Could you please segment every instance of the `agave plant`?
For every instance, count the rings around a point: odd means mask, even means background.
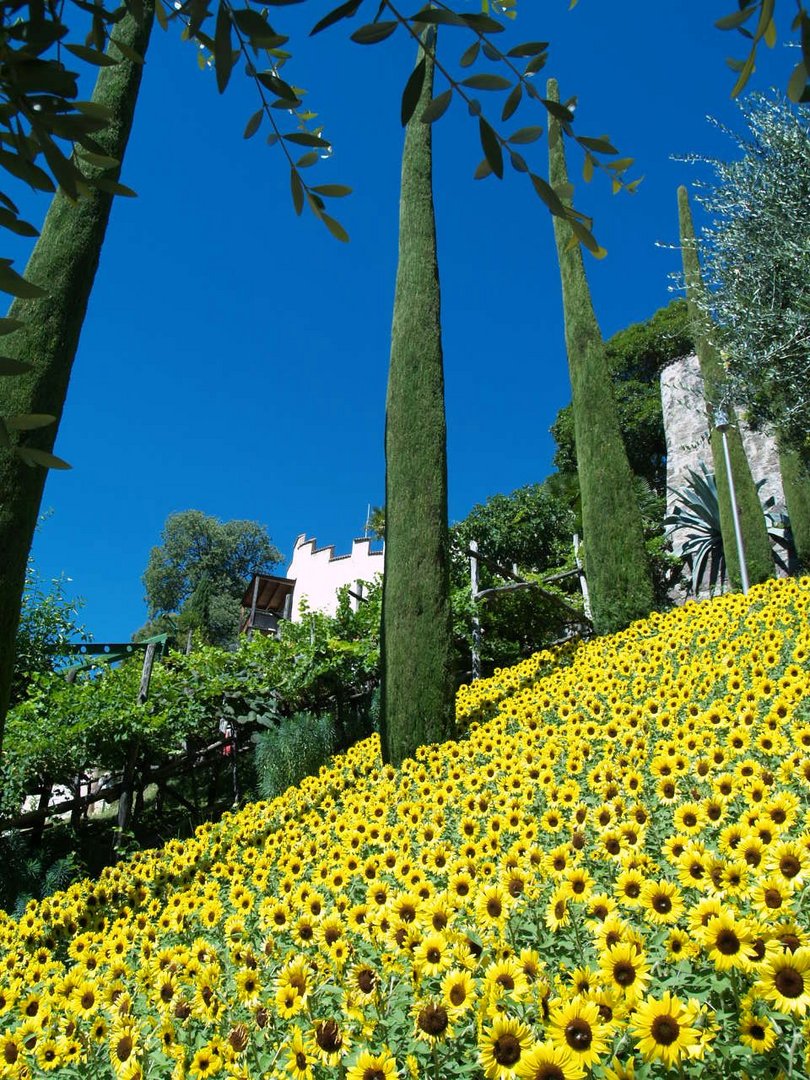
[[[713,593],[718,583],[722,584],[726,574],[726,564],[721,533],[719,503],[715,476],[701,462],[701,473],[689,469],[690,485],[679,489],[671,489],[677,498],[672,513],[665,518],[664,523],[670,536],[682,530],[688,530],[681,552],[691,569],[691,591],[696,594],[707,570],[709,592]]]
[[[683,529],[690,530],[680,552],[692,570],[691,591],[696,594],[708,566],[708,587],[712,595],[718,582],[722,585],[726,572],[726,567],[720,525],[719,506],[715,476],[701,463],[702,475],[689,469],[690,486],[671,490],[677,499],[672,512],[663,520],[669,535]],[[777,567],[786,574],[795,572],[797,564],[788,515],[775,509],[775,501],[772,495],[763,506],[767,529],[774,549],[773,554]],[[758,492],[765,482],[763,478],[755,485]]]

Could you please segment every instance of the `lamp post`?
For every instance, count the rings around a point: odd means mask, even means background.
[[[715,427],[721,433],[724,455],[735,534],[742,587],[744,595],[749,591],[749,582],[738,510],[736,500],[736,495],[727,437],[727,432],[730,425],[728,415],[724,409],[717,408],[714,415]]]

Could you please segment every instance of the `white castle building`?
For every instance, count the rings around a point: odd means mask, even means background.
[[[334,545],[318,548],[315,538],[308,540],[305,533],[298,536],[286,577],[264,574],[255,574],[242,599],[243,615],[241,632],[259,631],[273,634],[277,632],[279,620],[285,618],[300,622],[303,609],[333,615],[337,612],[339,590],[347,585],[350,590],[350,598],[355,609],[361,601],[365,583],[372,582],[384,573],[384,549],[371,550],[371,538],[354,539],[349,554],[335,555]]]

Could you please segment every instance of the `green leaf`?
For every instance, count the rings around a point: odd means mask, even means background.
[[[349,235],[339,222],[325,213],[320,214],[321,219],[327,227],[330,232],[335,238],[344,243],[349,242]]]
[[[26,431],[33,430],[48,426],[55,422],[56,417],[48,414],[16,414],[5,418],[6,427],[10,430],[17,431]]]
[[[116,66],[118,61],[113,58],[106,53],[81,45],[67,43],[64,46],[69,52],[88,63],[101,67]]]
[[[39,235],[39,231],[31,224],[19,218],[12,212],[0,207],[0,226],[8,229],[15,234],[28,237],[34,237]]]
[[[502,150],[495,131],[484,118],[479,117],[479,132],[481,144],[486,159],[489,163],[494,174],[502,180],[504,171]]]
[[[574,219],[569,219],[569,224],[576,237],[583,246],[597,258],[601,259],[605,257],[607,253],[605,249],[601,248],[592,234],[582,223]]]
[[[31,365],[10,357],[0,356],[0,376],[9,376],[22,374],[31,369]]]
[[[464,18],[459,14],[453,11],[444,9],[434,8],[428,6],[423,8],[414,15],[409,17],[409,22],[418,24],[433,25],[467,26],[467,24]]]
[[[794,69],[790,77],[787,88],[787,95],[792,102],[797,103],[801,101],[808,79],[808,70],[803,60]]]
[[[74,102],[75,107],[82,113],[95,119],[107,121],[112,120],[112,112],[109,106],[103,104],[98,102],[81,100]]]
[[[118,195],[124,197],[137,197],[137,192],[125,185],[106,177],[99,177],[92,181],[94,187],[109,194]]]
[[[226,0],[220,0],[217,12],[214,42],[214,61],[217,85],[220,93],[224,92],[230,78],[234,62],[234,54],[232,44],[232,31],[230,11]]]
[[[272,47],[278,43],[279,36],[258,11],[250,8],[232,9],[232,18],[241,33],[249,38],[252,45],[259,47],[266,46]]]
[[[503,109],[501,118],[504,122],[510,119],[513,114],[515,113],[521,102],[523,92],[522,85],[519,81],[513,88],[507,98]]]
[[[514,47],[505,55],[511,58],[533,57],[547,50],[549,46],[549,42],[528,42]]]
[[[365,45],[375,44],[386,39],[392,35],[400,25],[398,21],[394,20],[392,21],[383,21],[364,25],[354,32],[351,36],[351,40],[358,44]]]
[[[119,160],[110,156],[89,151],[80,147],[77,151],[82,160],[96,167],[104,169],[115,168],[120,164]]]
[[[485,179],[492,174],[492,169],[486,158],[484,158],[477,167],[473,175],[474,179],[477,180]]]
[[[296,132],[283,135],[283,139],[288,142],[309,147],[330,148],[331,144],[328,140],[309,132]]]
[[[55,186],[52,180],[45,171],[20,155],[0,149],[0,167],[13,175],[29,184],[33,189],[49,192],[55,192]]]
[[[26,465],[33,466],[39,465],[47,468],[66,469],[72,469],[71,465],[62,459],[48,452],[35,448],[21,446],[13,448],[15,453]]]
[[[439,119],[447,111],[452,99],[452,89],[448,89],[435,97],[432,100],[421,114],[421,122],[426,123],[432,123]]]
[[[317,23],[310,32],[310,36],[314,35],[343,19],[353,17],[359,8],[363,0],[347,0],[325,16]]]
[[[548,53],[542,53],[529,61],[524,70],[524,76],[531,76],[538,73],[544,67],[547,62],[548,57]]]
[[[244,139],[249,139],[258,131],[264,114],[264,110],[263,108],[256,111],[249,119],[244,131],[243,136]]]
[[[426,58],[422,57],[411,73],[404,88],[401,103],[401,122],[404,127],[410,120],[414,113],[419,101],[424,84],[426,68]]]
[[[557,194],[548,182],[540,176],[532,173],[530,176],[535,190],[554,216],[566,217],[566,208]]]
[[[299,217],[302,213],[304,201],[304,187],[296,168],[291,168],[291,191],[295,212]]]
[[[722,30],[729,30],[734,29],[746,22],[756,9],[757,4],[751,4],[731,14],[721,18],[714,23],[716,28]]]
[[[299,98],[295,91],[290,85],[280,78],[272,71],[256,73],[256,77],[261,84],[287,102],[299,104]]]
[[[547,110],[554,118],[559,120],[564,123],[571,123],[574,119],[573,114],[567,107],[550,99],[542,98],[540,100]]]
[[[512,144],[525,144],[533,142],[541,137],[544,129],[539,126],[528,126],[518,130],[508,137],[507,141]]]
[[[127,43],[121,41],[112,34],[109,39],[118,49],[124,58],[135,64],[140,65],[144,64],[144,57],[134,49]]]
[[[460,66],[465,68],[471,66],[478,57],[480,49],[480,41],[476,40],[468,47],[462,55],[459,61]]]
[[[511,88],[512,84],[511,80],[503,76],[485,73],[480,73],[468,77],[462,81],[462,85],[478,90],[493,91],[500,91]]]
[[[16,297],[27,299],[35,299],[47,295],[46,290],[25,279],[14,270],[9,259],[0,259],[0,290]]]
[[[296,163],[296,168],[306,168],[314,165],[319,161],[320,156],[317,150],[310,150],[299,158]]]
[[[592,181],[594,174],[594,160],[590,153],[586,153],[583,164],[583,178],[588,184]]]
[[[576,141],[585,148],[600,154],[614,155],[618,153],[606,137],[593,138],[584,136],[577,136]]]
[[[326,184],[312,187],[312,191],[324,197],[344,197],[352,194],[352,188],[344,185],[332,184]]]
[[[754,69],[755,63],[755,54],[752,49],[741,70],[738,78],[731,92],[731,97],[734,98],[738,96],[747,83]]]
[[[24,323],[20,319],[4,318],[0,318],[0,337],[14,332],[23,327]]]

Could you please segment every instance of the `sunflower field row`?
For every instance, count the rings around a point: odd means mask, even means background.
[[[377,737],[364,741],[274,802],[256,803],[158,851],[144,852],[29,908],[19,920],[0,915],[0,1077],[276,1080],[406,1080],[419,1077],[480,1080],[680,1077],[810,1077],[810,927],[806,885],[810,877],[810,580],[785,580],[643,620],[619,635],[564,649],[556,668],[548,652],[459,691],[460,740],[423,749],[399,771],[380,764]]]

